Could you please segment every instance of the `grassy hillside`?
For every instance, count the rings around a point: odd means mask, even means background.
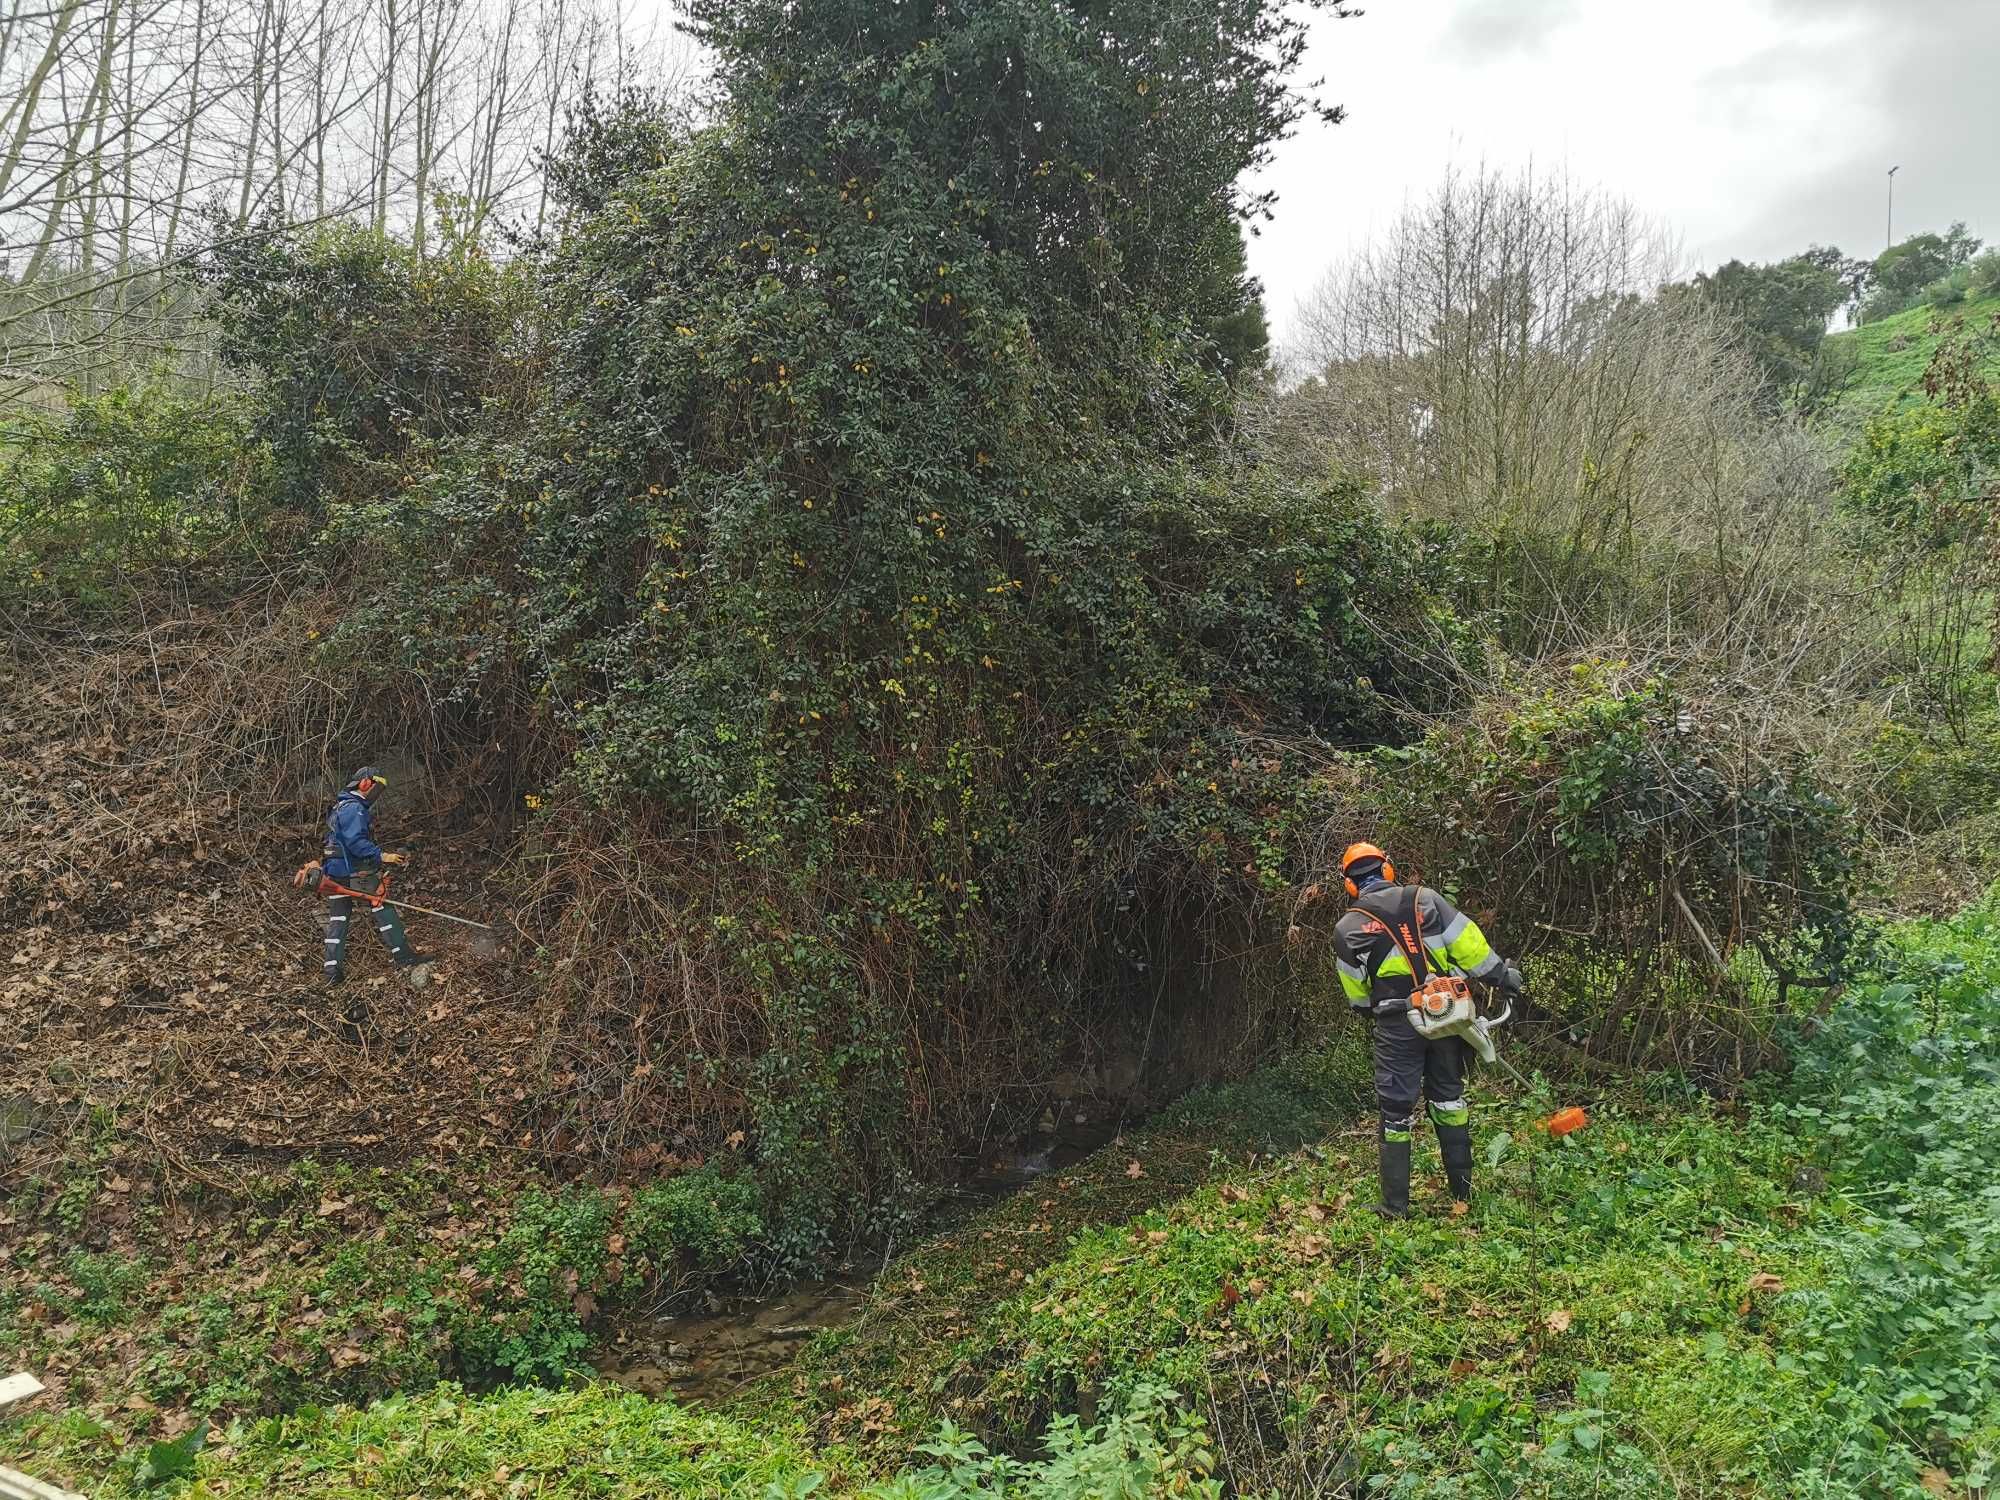
[[[1939,318],[1938,310],[1923,306],[1830,337],[1828,343],[1833,350],[1852,350],[1857,360],[1853,382],[1841,398],[1840,409],[1846,415],[1861,419],[1910,394],[1920,394],[1924,371],[1940,340],[1932,328]],[[1945,314],[1946,321],[1962,316],[1969,325],[1987,322],[2000,315],[2000,295],[1965,303]]]

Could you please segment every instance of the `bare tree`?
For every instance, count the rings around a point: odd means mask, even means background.
[[[1454,172],[1380,241],[1330,273],[1302,308],[1295,367],[1307,375],[1282,401],[1277,418],[1299,462],[1372,485],[1397,512],[1448,526],[1484,564],[1483,590],[1506,610],[1518,651],[1556,654],[1614,637],[1754,655],[1794,636],[1765,629],[1773,618],[1806,619],[1804,589],[1824,582],[1803,560],[1825,553],[1828,481],[1813,444],[1756,414],[1754,370],[1730,348],[1729,331],[1699,299],[1658,294],[1676,269],[1671,240],[1625,202],[1557,178]]]
[[[37,393],[143,369],[201,375],[209,360],[198,300],[179,271],[198,241],[190,222],[199,211],[220,210],[234,235],[261,233],[267,224],[353,217],[424,246],[435,234],[434,203],[444,196],[466,207],[454,216],[477,229],[496,216],[543,217],[539,164],[567,105],[591,86],[616,87],[623,68],[646,65],[670,83],[686,63],[641,34],[623,0],[379,0],[371,6],[324,0],[0,0],[0,365],[0,415],[12,391]]]

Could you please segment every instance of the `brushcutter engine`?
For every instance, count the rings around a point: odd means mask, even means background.
[[[1437,975],[1428,979],[1410,998],[1409,1020],[1413,1029],[1430,1041],[1456,1036],[1463,1038],[1486,1063],[1495,1063],[1497,1056],[1490,1032],[1511,1017],[1511,1002],[1502,1001],[1498,1013],[1481,1016],[1477,998],[1466,980],[1456,975]]]

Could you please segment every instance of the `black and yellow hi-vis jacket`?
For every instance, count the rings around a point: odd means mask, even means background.
[[[1421,946],[1436,974],[1454,973],[1478,980],[1491,979],[1504,965],[1477,924],[1429,886],[1380,885],[1362,893],[1335,926],[1335,952],[1344,994],[1352,1009],[1365,1013],[1394,1008],[1410,996],[1416,981],[1405,948]]]

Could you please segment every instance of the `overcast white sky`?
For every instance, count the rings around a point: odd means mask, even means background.
[[[1297,300],[1347,247],[1388,225],[1408,198],[1424,195],[1450,163],[1513,168],[1530,160],[1622,194],[1676,230],[1692,263],[1781,257],[1817,241],[1869,256],[1883,248],[1886,169],[1896,164],[1896,237],[1961,218],[1990,240],[2000,240],[2000,0],[1361,0],[1366,13],[1354,19],[1317,18],[1306,73],[1326,79],[1324,96],[1349,108],[1344,124],[1308,127],[1280,147],[1265,182],[1280,193],[1276,218],[1251,245],[1251,268],[1263,278],[1274,332],[1282,338]]]

